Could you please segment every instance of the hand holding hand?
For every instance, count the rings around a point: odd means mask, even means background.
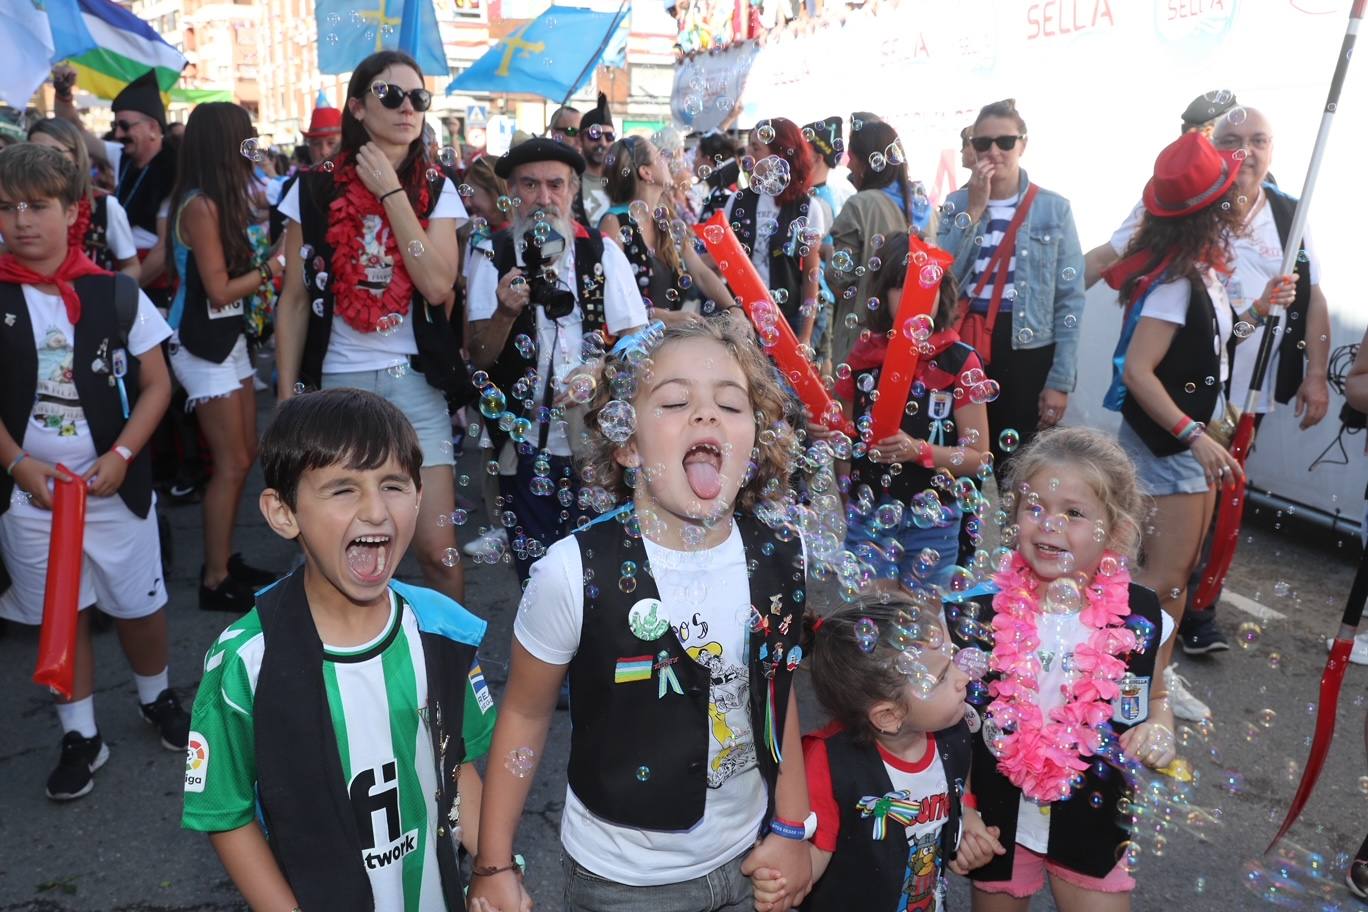
[[[1140,724],[1129,729],[1120,736],[1120,744],[1126,753],[1152,769],[1162,769],[1177,757],[1175,737],[1171,728],[1160,722],[1152,720]]]
[[[778,898],[762,904],[757,896],[756,912],[782,912],[799,905],[809,892],[811,885],[811,860],[808,842],[790,839],[771,833],[752,850],[743,862],[741,870],[745,876],[751,877],[763,869],[768,875],[778,874]],[[773,883],[776,879],[769,875],[764,882]],[[766,895],[773,893],[771,888]]]

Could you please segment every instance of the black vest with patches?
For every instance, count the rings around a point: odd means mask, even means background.
[[[140,393],[138,358],[127,352],[126,330],[121,326],[115,303],[116,295],[131,296],[136,311],[137,285],[130,277],[119,274],[77,278],[72,284],[81,298],[82,310],[73,341],[73,380],[97,455],[111,450],[126,423],[117,383],[111,369],[114,350],[124,348],[127,370],[123,379],[131,415]],[[38,357],[30,314],[20,284],[0,283],[0,392],[0,420],[11,437],[22,446],[36,397],[38,374]],[[131,511],[140,518],[147,516],[151,506],[152,483],[150,448],[146,447],[133,458],[118,494]],[[14,486],[13,478],[7,474],[0,476],[0,515],[8,510]]]
[[[489,372],[490,380],[505,396],[507,410],[516,416],[530,420],[537,429],[536,448],[545,449],[552,418],[550,414],[553,384],[548,376],[541,402],[537,401],[538,330],[535,304],[529,303],[515,319],[496,362]],[[606,275],[603,264],[604,242],[597,230],[585,229],[583,236],[577,232],[574,241],[574,257],[576,306],[581,314],[581,336],[601,331],[606,333],[605,302]],[[492,258],[499,280],[517,265],[517,253],[511,229],[494,234]],[[508,432],[491,419],[485,426],[497,452],[508,438]],[[517,345],[518,336],[525,336],[531,344]]]
[[[158,214],[161,204],[170,197],[176,178],[176,152],[171,143],[164,137],[162,149],[144,168],[137,167],[126,151],[120,158],[118,179],[116,185],[116,196],[126,212],[131,227],[141,228],[153,235],[157,234]]]
[[[321,388],[322,367],[331,336],[334,301],[330,272],[333,251],[326,241],[334,192],[332,174],[324,171],[309,171],[298,174],[297,184],[302,241],[311,250],[303,260],[306,295],[310,301],[306,338],[299,370],[299,381],[314,388]],[[430,386],[447,393],[456,385],[457,371],[464,371],[457,344],[444,307],[428,303],[415,288],[405,320],[414,336],[418,354],[411,359],[411,367],[422,374]],[[436,205],[446,177],[428,181],[429,207],[419,218],[427,218]]]
[[[1304,376],[1306,353],[1304,347],[1312,286],[1309,260],[1305,254],[1305,246],[1303,242],[1299,248],[1300,254],[1295,265],[1296,282],[1293,302],[1287,311],[1286,328],[1279,343],[1278,358],[1274,388],[1274,400],[1280,404],[1286,404],[1296,395]],[[1263,188],[1281,243],[1285,246],[1298,201],[1271,184],[1265,184]],[[1254,289],[1255,294],[1261,293],[1263,289]]]
[[[178,333],[179,344],[192,355],[217,364],[223,363],[231,353],[239,337],[244,334],[246,325],[243,313],[247,305],[245,300],[239,302],[240,312],[227,316],[212,318],[212,308],[197,267],[194,251],[187,246],[185,274],[181,278],[184,296]]]
[[[1067,800],[1051,803],[1047,855],[1050,860],[1091,877],[1103,878],[1118,864],[1120,844],[1132,838],[1130,829],[1121,823],[1117,805],[1122,797],[1131,798],[1122,774],[1102,760],[1096,758],[1082,774],[1084,780]],[[984,740],[985,724],[972,738],[973,752],[971,782],[978,809],[986,825],[1000,827],[1000,843],[1009,847],[1015,843],[1022,793],[998,769],[998,763]],[[1125,656],[1127,671],[1135,676],[1153,678],[1162,625],[1162,614],[1158,598],[1153,591],[1133,582],[1128,586],[1131,613],[1153,624],[1154,636],[1146,649]],[[970,873],[970,879],[988,881],[1011,880],[1014,854],[1010,851]],[[981,647],[981,642],[963,636],[955,619],[962,613],[962,606],[945,605],[951,638],[959,648]],[[994,614],[993,595],[980,595],[972,600],[980,609],[976,621],[990,628]],[[1114,720],[1107,723],[1118,737],[1132,726]],[[991,673],[983,679],[986,685],[997,679],[997,673]],[[1095,805],[1091,796],[1101,795]]]
[[[873,822],[859,812],[858,803],[866,796],[881,796],[893,791],[892,781],[876,746],[857,743],[848,730],[843,729],[825,738],[834,799],[840,810],[838,844],[826,870],[801,908],[805,912],[848,912],[852,910],[891,910],[897,908],[907,869],[910,847],[902,827],[891,825],[885,839],[873,840]],[[962,721],[954,727],[935,733],[936,749],[945,774],[950,812],[942,827],[939,842],[942,865],[947,864],[956,856],[961,827],[961,800],[972,759],[969,728]]]
[[[584,610],[579,647],[569,666],[572,729],[568,776],[569,785],[591,813],[618,826],[657,831],[686,831],[703,819],[708,790],[710,670],[688,655],[672,629],[654,641],[640,640],[628,625],[629,610],[641,600],[660,598],[640,539],[626,532],[619,521],[605,518],[576,533],[585,572]],[[759,837],[772,819],[779,766],[765,743],[767,707],[771,708],[775,744],[782,747],[790,689],[797,662],[790,663],[790,654],[799,644],[805,600],[805,570],[799,541],[783,541],[754,517],[736,513],[750,578],[750,602],[763,621],[746,639],[750,716],[757,764],[767,789],[767,809]],[[616,683],[622,663],[634,660],[650,663],[650,676]],[[641,567],[633,593],[623,593],[617,582],[626,559]],[[683,693],[667,688],[661,698],[659,676],[667,665],[673,669]]]
[[[802,261],[798,256],[787,254],[786,249],[790,243],[800,243],[792,238],[793,221],[800,216],[807,217],[810,197],[804,196],[800,200],[783,205],[778,209],[776,230],[767,239],[767,253],[770,270],[768,284],[771,289],[787,291],[787,299],[779,307],[792,328],[798,333],[802,296]],[[738,240],[749,255],[757,242],[758,230],[756,215],[760,198],[758,192],[748,189],[737,193],[731,212],[731,223]]]
[[[1207,422],[1211,420],[1223,388],[1220,379],[1220,357],[1212,343],[1220,331],[1214,305],[1200,277],[1195,273],[1189,276],[1190,292],[1186,322],[1177,332],[1154,372],[1171,399],[1187,416],[1196,421]],[[1186,451],[1188,447],[1150,417],[1133,394],[1127,393],[1121,410],[1123,418],[1156,456],[1162,457]],[[1233,364],[1234,336],[1226,342],[1228,360]]]
[[[958,440],[954,417],[953,382],[950,389],[943,390],[944,396],[933,397],[933,391],[920,384],[921,396],[916,395],[919,383],[915,381],[909,391],[909,401],[917,403],[917,409],[910,415],[904,407],[900,429],[916,440],[926,440],[936,445],[955,446]],[[927,468],[914,461],[903,463],[901,472],[895,475],[890,472],[890,466],[874,462],[866,454],[853,461],[851,467],[851,485],[868,484],[879,501],[896,500],[907,503],[917,494],[929,487],[937,470]],[[860,416],[871,414],[873,407],[872,392],[877,390],[882,370],[881,365],[855,372],[855,415]],[[928,365],[955,378],[960,374],[967,359],[975,350],[963,342],[951,345],[930,361]],[[932,421],[939,426],[939,436],[933,436]]]

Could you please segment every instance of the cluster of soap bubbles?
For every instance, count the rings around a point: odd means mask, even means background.
[[[761,194],[773,197],[780,196],[789,186],[791,179],[791,169],[787,160],[777,155],[771,155],[755,160],[750,173],[750,184],[752,189]]]

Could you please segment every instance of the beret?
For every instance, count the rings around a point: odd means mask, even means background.
[[[514,146],[496,161],[495,170],[498,177],[508,180],[513,169],[521,165],[544,161],[556,161],[564,163],[574,169],[577,174],[583,174],[586,164],[582,156],[570,146],[546,137],[535,137]]]

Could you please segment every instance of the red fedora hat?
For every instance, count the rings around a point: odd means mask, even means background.
[[[302,134],[306,140],[324,136],[341,134],[342,112],[339,108],[324,107],[314,109],[312,113],[309,128]]]
[[[1165,148],[1156,159],[1153,176],[1144,188],[1143,201],[1146,211],[1153,216],[1163,218],[1181,217],[1201,210],[1218,201],[1233,184],[1243,159],[1241,151],[1224,152],[1216,150],[1202,133],[1195,131],[1185,134]]]

